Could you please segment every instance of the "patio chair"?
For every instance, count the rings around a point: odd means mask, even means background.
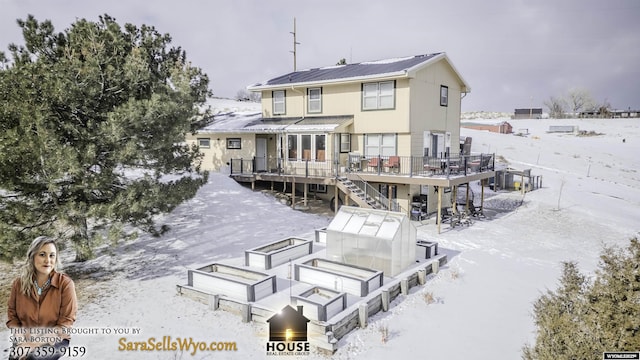
[[[451,173],[455,173],[455,174],[459,173],[462,167],[460,160],[452,160],[454,161],[450,161],[448,167],[449,165],[449,172]]]
[[[368,167],[373,168],[377,171],[377,170],[382,160],[378,157],[373,157],[368,160]]]
[[[476,172],[482,171],[488,168],[488,166],[492,157],[491,155],[486,155],[488,156],[481,155],[481,158],[477,158],[470,162],[468,162],[467,166],[469,170]]]
[[[442,166],[440,162],[438,160],[437,164],[432,162],[426,161],[428,162],[424,163],[423,167],[425,171],[429,171],[432,175],[442,170]]]
[[[390,156],[387,162],[385,164],[384,162],[384,167],[389,171],[394,170],[395,172],[399,172],[400,160],[399,156]]]

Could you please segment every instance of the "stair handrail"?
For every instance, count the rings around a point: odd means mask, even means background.
[[[395,199],[390,199],[383,195],[365,180],[361,178],[358,174],[354,173],[350,173],[351,181],[359,188],[364,192],[366,201],[367,195],[383,206],[383,208],[390,211],[401,212],[406,213],[406,210],[401,207]],[[392,204],[390,210],[388,204]],[[353,181],[353,178],[356,178],[356,181]]]

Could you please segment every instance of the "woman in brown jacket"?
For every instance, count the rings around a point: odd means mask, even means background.
[[[14,329],[23,328],[13,332],[14,338],[22,340],[12,349],[13,357],[29,359],[57,359],[63,355],[64,348],[68,346],[70,337],[65,329],[71,328],[76,319],[77,307],[77,301],[74,284],[69,276],[59,272],[60,264],[57,246],[54,239],[44,236],[40,236],[33,240],[28,250],[26,260],[20,276],[14,280],[8,304],[8,316],[7,327]],[[29,355],[25,350],[29,347]]]

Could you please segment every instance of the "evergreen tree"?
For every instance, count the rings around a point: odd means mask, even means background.
[[[9,45],[10,59],[0,52],[0,258],[21,257],[33,237],[46,234],[72,240],[79,261],[91,257],[94,240],[106,233],[130,224],[155,232],[154,215],[171,210],[181,202],[192,197],[208,176],[199,169],[200,156],[196,147],[188,147],[184,141],[187,132],[196,130],[196,120],[209,92],[207,76],[187,61],[186,54],[180,47],[170,47],[171,36],[157,32],[153,26],[125,24],[124,29],[111,17],[105,14],[96,22],[79,19],[63,32],[56,33],[50,21],[39,22],[30,14],[26,20],[18,20],[25,42],[23,46]]]
[[[537,328],[536,343],[532,346],[525,346],[523,350],[523,358],[528,360],[567,359],[600,359],[604,351],[638,351],[640,347],[640,242],[636,239],[632,239],[627,249],[605,248],[594,280],[590,281],[579,272],[575,263],[565,263],[559,287],[556,291],[549,291],[538,299],[534,305],[534,315]]]

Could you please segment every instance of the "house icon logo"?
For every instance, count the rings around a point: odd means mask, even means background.
[[[288,305],[280,311],[267,320],[269,324],[269,341],[267,344],[267,355],[309,355],[309,345],[307,335],[307,324],[310,320],[303,315],[303,307],[299,306],[295,309]]]

